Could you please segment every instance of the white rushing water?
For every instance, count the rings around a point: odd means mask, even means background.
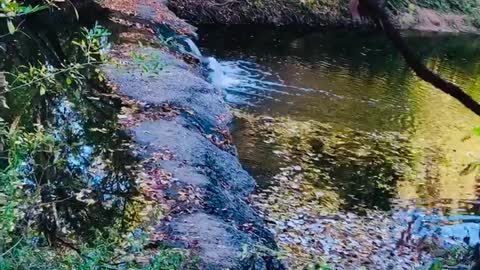
[[[204,58],[200,50],[193,40],[192,40],[189,38],[185,38],[185,41],[188,46],[189,52],[200,59]]]
[[[280,95],[303,95],[303,93],[312,91],[321,92],[322,91],[285,84],[279,75],[268,71],[263,67],[253,62],[243,60],[229,61],[219,61],[213,57],[204,58],[204,62],[208,70],[208,79],[215,87],[226,92],[227,101],[236,104],[243,104],[254,105],[257,100],[265,100],[265,99],[278,101],[277,97]]]

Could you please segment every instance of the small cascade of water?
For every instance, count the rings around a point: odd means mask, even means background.
[[[262,100],[266,99],[277,100],[275,96],[282,95],[302,95],[303,92],[318,91],[317,90],[290,85],[285,84],[279,75],[267,71],[259,65],[253,62],[243,60],[231,61],[219,61],[212,57],[208,57],[205,62],[208,70],[208,79],[216,88],[224,90],[227,95],[227,101],[238,104],[250,104],[256,100]]]
[[[188,47],[189,52],[198,58],[201,59],[203,58],[203,56],[200,50],[193,40],[192,40],[189,38],[185,38],[184,40],[186,44]]]
[[[192,39],[183,36],[181,39],[184,51],[198,58],[204,67],[207,73],[208,80],[218,89],[225,91],[227,101],[236,104],[252,105],[257,100],[262,100],[267,99],[276,100],[275,95],[291,95],[296,91],[304,92],[307,91],[313,91],[313,89],[299,87],[285,84],[279,76],[270,72],[266,71],[260,66],[253,62],[241,60],[233,61],[219,61],[213,57],[205,57]]]

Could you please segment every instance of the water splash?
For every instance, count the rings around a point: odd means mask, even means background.
[[[219,61],[212,57],[207,57],[205,61],[208,71],[208,80],[218,89],[225,90],[228,101],[234,104],[247,104],[251,105],[257,101],[266,99],[280,101],[277,96],[303,95],[304,92],[322,92],[322,91],[285,84],[278,74],[271,73],[259,65],[253,62],[243,60],[231,61]]]

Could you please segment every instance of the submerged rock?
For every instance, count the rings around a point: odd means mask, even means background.
[[[191,67],[184,62],[161,50],[150,48],[145,48],[132,52],[132,55],[138,59],[121,59],[121,67],[110,64],[104,68],[110,80],[116,84],[120,93],[134,99],[154,105],[171,104],[187,110],[192,113],[194,117],[198,119],[201,124],[211,128],[216,127],[225,128],[227,124],[231,121],[232,117],[226,104],[223,100],[221,93],[193,71]]]

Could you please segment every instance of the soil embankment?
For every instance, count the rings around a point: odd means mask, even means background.
[[[349,0],[314,1],[268,0],[255,1],[245,0],[216,1],[212,0],[170,0],[168,4],[171,10],[181,17],[195,24],[219,24],[223,25],[244,24],[287,25],[346,27],[368,25],[368,22],[357,23],[352,20],[349,9]],[[390,12],[398,27],[404,30],[415,30],[432,32],[469,33],[476,33],[477,29],[474,25],[474,18],[468,14],[446,12],[425,8],[411,4],[407,7],[396,9],[387,4],[386,9]]]

